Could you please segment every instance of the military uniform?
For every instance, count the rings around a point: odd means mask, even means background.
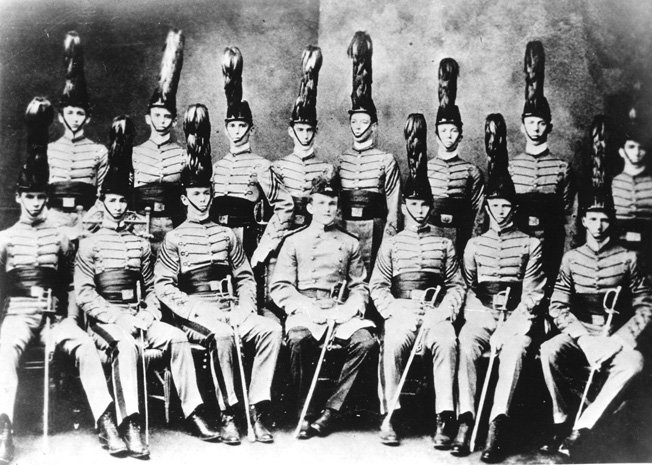
[[[467,242],[471,236],[478,221],[478,214],[482,207],[484,196],[484,182],[479,168],[473,164],[463,160],[457,156],[446,159],[437,156],[428,161],[428,175],[434,200],[433,208],[430,218],[430,222],[436,229],[437,235],[451,239],[454,242],[458,256],[462,256]]]
[[[371,296],[376,307],[385,320],[381,367],[384,387],[384,405],[394,397],[403,368],[422,322],[418,317],[410,312],[401,312],[396,302],[403,299],[419,300],[421,291],[431,287],[443,286],[437,305],[441,305],[442,297],[449,293],[456,293],[461,303],[464,298],[465,287],[453,244],[449,239],[439,237],[433,227],[415,225],[384,241],[381,246],[370,282]],[[457,344],[454,326],[455,316],[451,315],[437,320],[423,319],[433,326],[428,328],[423,344],[430,352],[433,359],[433,374],[435,382],[436,412],[454,411],[453,385],[457,360]],[[425,311],[436,312],[437,307]]]
[[[178,323],[184,330],[191,341],[206,345],[212,350],[221,371],[223,396],[220,400],[221,409],[235,405],[238,401],[234,386],[234,332],[228,321],[230,314],[230,301],[218,293],[217,283],[228,276],[232,276],[238,301],[238,310],[247,315],[240,323],[240,334],[245,344],[254,344],[256,352],[249,390],[249,399],[252,405],[270,399],[270,390],[281,342],[281,327],[273,321],[256,314],[256,287],[253,274],[240,243],[231,229],[208,220],[198,221],[189,219],[166,235],[155,269],[155,287],[158,298],[176,314]]]
[[[629,249],[637,252],[639,265],[643,274],[652,282],[652,258],[647,254],[645,245],[652,239],[652,177],[648,168],[640,174],[633,176],[623,171],[612,180],[612,191],[620,240],[622,245]]]
[[[78,306],[88,315],[90,332],[99,349],[109,355],[113,369],[113,381],[116,392],[118,423],[138,411],[138,384],[137,373],[139,346],[136,335],[129,334],[114,323],[123,314],[137,315],[150,324],[144,334],[145,348],[161,349],[169,353],[172,377],[180,399],[184,416],[189,416],[202,402],[196,383],[192,356],[187,338],[182,331],[160,321],[161,315],[159,302],[154,293],[150,244],[146,240],[135,235],[124,227],[124,223],[116,223],[106,216],[100,230],[81,241],[76,261],[75,284]],[[141,281],[144,306],[139,302],[137,289]]]
[[[335,327],[334,338],[344,349],[345,361],[334,391],[326,403],[326,407],[335,411],[340,410],[350,391],[364,362],[376,347],[377,343],[370,331],[374,326],[373,322],[363,319],[369,296],[365,270],[358,241],[354,237],[332,225],[324,227],[313,222],[309,227],[287,236],[279,253],[277,264],[270,288],[270,297],[287,315],[285,326],[287,334],[293,383],[299,394],[299,406],[304,405],[314,369],[314,360],[317,349],[323,342],[327,324],[317,324],[304,312],[305,306],[313,307],[321,300],[329,300],[332,287],[346,279],[348,297],[342,305],[357,312],[358,316]],[[325,318],[337,307],[333,300],[330,305],[320,310]]]
[[[624,348],[605,364],[607,378],[605,383],[595,399],[583,412],[576,429],[591,428],[612,405],[625,389],[641,371],[643,366],[643,356],[638,349],[642,334],[652,319],[652,291],[639,269],[636,254],[610,241],[597,250],[586,244],[565,254],[552,298],[549,311],[561,333],[541,345],[541,358],[546,384],[552,398],[554,422],[559,424],[567,421],[573,400],[572,394],[579,395],[589,368],[585,357],[577,342],[582,335],[600,335],[608,318],[602,305],[605,292],[618,286],[623,286],[616,307],[617,312],[607,333],[612,337],[618,338]]]

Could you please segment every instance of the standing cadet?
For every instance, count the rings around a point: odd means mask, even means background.
[[[134,185],[134,208],[142,215],[148,206],[151,210],[151,217],[149,229],[152,235],[151,242],[153,253],[156,254],[166,233],[183,220],[184,212],[179,200],[180,187],[179,182],[180,174],[186,162],[186,154],[184,149],[172,139],[172,130],[176,123],[177,114],[176,96],[183,60],[184,36],[180,30],[169,30],[162,62],[158,85],[151,98],[145,119],[151,130],[149,139],[133,149]]]
[[[371,296],[378,311],[385,320],[381,368],[384,397],[381,401],[385,409],[395,396],[402,372],[405,368],[411,348],[416,342],[417,333],[422,325],[426,326],[425,340],[418,342],[430,350],[433,361],[433,374],[435,382],[436,411],[440,420],[454,411],[453,389],[456,365],[457,343],[453,324],[464,300],[465,287],[452,241],[446,238],[438,237],[428,223],[429,214],[432,207],[432,194],[427,175],[427,128],[425,118],[420,114],[410,114],[404,128],[410,169],[404,192],[404,202],[402,209],[406,228],[398,234],[384,241],[381,246],[370,282]],[[390,422],[387,428],[381,428],[380,439],[383,444],[398,445],[399,440]],[[426,289],[441,286],[440,296],[445,297],[429,305],[424,305],[422,298]]]
[[[428,174],[434,199],[433,208],[430,217],[431,224],[435,226],[437,235],[450,238],[454,242],[458,256],[462,257],[466,243],[471,236],[478,219],[478,214],[483,206],[484,181],[478,167],[460,158],[458,149],[463,137],[462,132],[463,125],[459,109],[455,103],[457,94],[457,80],[459,73],[459,65],[453,58],[446,58],[440,61],[439,74],[439,107],[436,118],[436,130],[439,142],[438,154],[428,162]]]
[[[215,371],[220,372],[220,380],[215,387],[223,413],[221,434],[223,443],[240,444],[240,436],[236,428],[233,415],[238,401],[234,385],[234,370],[238,361],[233,359],[235,330],[246,345],[252,345],[255,350],[249,390],[250,416],[257,441],[268,443],[273,442],[273,436],[265,424],[274,372],[281,344],[282,330],[279,324],[270,319],[257,315],[256,286],[252,271],[239,240],[230,228],[215,223],[208,217],[212,199],[211,175],[210,123],[207,108],[200,104],[189,106],[183,122],[188,144],[188,163],[181,175],[181,182],[184,189],[181,199],[187,210],[187,220],[165,236],[155,268],[155,288],[158,298],[175,313],[178,324],[185,330],[189,340],[208,346]],[[225,279],[234,282],[235,295],[230,295],[221,287]]]
[[[348,55],[353,61],[353,87],[351,95],[352,107],[349,111],[349,121],[353,139],[353,146],[338,158],[339,171],[342,186],[341,207],[344,228],[358,237],[367,274],[371,275],[377,251],[384,237],[392,236],[400,230],[399,210],[401,194],[400,175],[397,163],[393,155],[377,148],[378,119],[375,105],[372,98],[372,40],[366,32],[357,31],[348,47]]]
[[[161,315],[159,302],[154,293],[153,267],[150,246],[147,240],[133,234],[126,226],[127,204],[131,194],[131,164],[134,130],[130,119],[120,116],[113,120],[110,135],[109,171],[101,187],[100,200],[105,210],[101,228],[90,236],[81,240],[75,268],[75,287],[78,306],[89,316],[89,327],[98,349],[108,353],[112,364],[112,379],[118,406],[117,416],[121,431],[131,456],[142,458],[150,456],[148,446],[142,439],[142,416],[139,412],[138,387],[138,362],[145,349],[151,348],[164,350],[169,353],[171,373],[190,431],[204,440],[219,439],[219,432],[211,429],[200,416],[198,409],[202,401],[196,382],[195,368],[189,343],[183,331],[160,321]]]
[[[547,139],[552,129],[550,106],[543,92],[545,65],[545,55],[542,43],[537,40],[527,43],[524,68],[526,87],[521,129],[526,139],[525,152],[517,155],[510,162],[509,171],[515,186],[519,208],[515,217],[515,222],[518,229],[541,240],[543,265],[547,280],[546,298],[550,296],[564,250],[565,240],[569,240],[574,226],[574,195],[571,176],[571,168],[569,163],[553,156],[548,149]]]
[[[15,225],[0,233],[0,264],[2,276],[2,289],[5,299],[0,330],[0,371],[2,378],[0,385],[0,464],[11,463],[14,453],[12,426],[17,385],[17,370],[21,356],[32,337],[39,337],[47,347],[57,348],[75,357],[82,383],[99,430],[100,443],[112,454],[124,453],[126,448],[117,431],[114,418],[112,400],[107,387],[99,356],[91,339],[72,319],[66,316],[58,301],[65,297],[71,270],[72,249],[68,239],[48,217],[48,211],[46,207],[49,173],[47,157],[48,128],[54,117],[50,101],[36,97],[27,108],[26,116],[28,127],[28,158],[20,173],[16,188],[16,201],[21,207],[21,217]],[[45,328],[52,323],[50,331]],[[45,340],[49,332],[50,341]]]
[[[265,265],[272,254],[276,253],[284,234],[290,227],[293,211],[292,199],[268,160],[252,153],[250,138],[255,129],[251,110],[247,101],[242,100],[242,81],[243,59],[241,52],[237,47],[226,47],[223,57],[222,68],[225,82],[224,87],[227,100],[227,115],[225,120],[226,134],[230,143],[230,152],[214,164],[213,186],[215,199],[211,208],[211,218],[220,225],[233,228],[243,246],[246,255],[254,269],[261,265]],[[265,202],[272,206],[273,212],[270,218],[266,218],[264,211]],[[268,222],[264,228],[258,222]]]
[[[307,208],[312,217],[310,225],[287,236],[280,251],[270,288],[270,297],[288,316],[285,324],[290,355],[290,365],[292,380],[299,398],[299,410],[305,403],[314,370],[315,359],[320,346],[333,343],[326,339],[328,321],[335,323],[334,340],[343,347],[345,361],[333,393],[329,398],[319,418],[315,420],[317,410],[311,402],[308,414],[301,425],[299,438],[307,439],[315,435],[324,436],[328,435],[364,363],[378,346],[370,330],[375,324],[364,318],[368,297],[368,287],[366,283],[366,271],[362,260],[359,241],[336,225],[338,201],[337,175],[329,180],[321,177],[314,178],[310,201]],[[333,292],[339,285],[340,291]]]
[[[586,443],[587,436],[598,420],[606,413],[617,406],[626,389],[641,372],[644,362],[643,356],[637,348],[652,317],[652,290],[640,271],[636,254],[619,245],[613,237],[614,212],[610,192],[604,181],[604,121],[598,116],[592,125],[593,157],[593,183],[590,196],[583,201],[581,222],[586,230],[586,244],[564,254],[549,311],[561,333],[541,345],[541,359],[545,381],[551,396],[555,429],[551,442],[544,448],[554,453],[572,428],[572,432],[563,445],[561,452],[575,453],[581,442]],[[576,422],[571,415],[577,408],[577,393],[584,389],[589,370],[600,370],[599,376],[605,381],[591,404],[584,409]],[[605,299],[607,292],[612,297]],[[607,312],[615,308],[615,313]]]
[[[623,171],[612,180],[612,190],[618,229],[621,242],[626,248],[637,252],[639,264],[642,273],[652,282],[652,258],[649,253],[649,245],[652,238],[652,176],[648,164],[646,143],[650,140],[637,118],[636,109],[632,108],[630,112],[630,120],[621,139],[620,147],[618,152],[624,163]],[[643,253],[647,249],[647,254]]]
[[[463,272],[469,288],[464,311],[465,321],[459,333],[459,369],[458,376],[460,427],[454,449],[455,455],[467,455],[469,451],[469,437],[476,417],[475,406],[477,383],[477,363],[483,352],[491,346],[494,351],[499,351],[498,377],[490,417],[490,427],[486,445],[481,460],[488,463],[500,462],[504,457],[505,431],[509,418],[510,403],[518,382],[527,350],[531,342],[529,333],[544,295],[545,277],[543,272],[540,241],[518,230],[514,223],[514,213],[517,207],[514,185],[509,175],[505,122],[501,114],[490,114],[485,123],[485,145],[492,164],[487,185],[485,210],[489,219],[489,228],[487,232],[470,240],[465,250]]]
[[[97,144],[85,137],[84,130],[91,118],[89,101],[84,71],[84,57],[79,35],[74,31],[69,31],[64,42],[64,60],[66,82],[61,97],[58,119],[65,131],[62,137],[48,146],[48,161],[50,168],[50,192],[49,196],[50,220],[65,226],[73,226],[79,218],[75,208],[81,206],[86,211],[95,203],[99,189],[107,170],[107,150],[103,145]]]
[[[288,131],[288,135],[292,138],[294,145],[293,153],[272,163],[274,168],[279,175],[284,185],[292,196],[294,203],[294,212],[292,224],[292,229],[307,225],[311,218],[306,208],[310,198],[309,194],[312,186],[312,180],[317,176],[331,176],[334,170],[333,166],[329,163],[317,158],[314,149],[315,137],[318,131],[316,107],[318,76],[322,63],[322,55],[320,47],[308,46],[304,51],[302,57],[302,65],[303,75],[299,95],[294,105]]]

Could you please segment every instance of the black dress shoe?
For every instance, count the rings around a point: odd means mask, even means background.
[[[150,454],[149,449],[144,440],[141,425],[141,421],[138,415],[134,414],[129,417],[124,421],[122,426],[123,432],[122,436],[127,446],[128,452],[130,456],[141,459],[148,459]]]
[[[571,434],[565,439],[559,449],[559,452],[571,458],[581,446],[586,443],[586,440],[590,430],[586,428],[583,428],[578,430],[572,430]]]
[[[486,463],[497,463],[503,461],[506,455],[505,453],[504,438],[508,419],[507,419],[506,415],[500,414],[491,423],[489,429],[487,440],[484,451],[481,456],[481,460]]]
[[[396,446],[400,445],[400,441],[398,437],[390,422],[387,428],[381,425],[380,436],[380,442],[385,445],[392,446]]]
[[[451,448],[452,438],[454,431],[454,414],[450,411],[444,411],[437,415],[437,429],[433,440],[435,449],[442,450],[448,450]]]
[[[123,456],[127,454],[128,450],[127,446],[121,437],[117,428],[113,411],[114,407],[112,403],[98,420],[98,434],[99,440],[103,448],[107,449],[110,455],[117,456]]]
[[[329,435],[332,430],[337,414],[335,410],[329,408],[325,408],[322,412],[320,417],[314,422],[310,426],[311,429],[314,430],[315,434],[322,437]]]
[[[215,429],[204,420],[199,412],[200,408],[197,408],[186,420],[188,430],[191,434],[200,438],[201,440],[210,442],[213,441],[217,442],[221,440],[220,430]]]
[[[264,420],[266,416],[264,411],[260,406],[256,407],[256,405],[251,405],[249,414],[255,435],[256,441],[264,443],[273,443],[274,439],[272,434],[269,430],[265,424]]]
[[[239,433],[235,424],[234,417],[232,414],[223,414],[222,421],[222,425],[220,429],[220,435],[223,443],[230,445],[239,445],[241,442]]]
[[[566,423],[562,423],[553,425],[552,433],[547,441],[541,446],[539,450],[544,453],[550,454],[554,454],[558,452],[560,447],[565,439],[567,438],[570,433],[571,427]]]
[[[5,413],[0,416],[0,464],[4,465],[10,463],[13,459],[15,450],[13,441],[12,426],[10,419]]]
[[[469,443],[474,423],[472,414],[468,412],[461,415],[458,421],[459,426],[457,434],[452,444],[451,450],[451,454],[458,457],[464,457],[470,454],[470,445]]]
[[[307,420],[303,420],[301,427],[299,432],[298,439],[302,439],[304,440],[309,439],[315,435],[315,434],[314,430],[310,427],[310,422]]]

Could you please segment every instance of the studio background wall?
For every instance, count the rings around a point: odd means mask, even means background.
[[[586,133],[595,114],[606,113],[618,124],[628,112],[634,82],[641,81],[641,117],[649,122],[652,41],[652,3],[632,0],[473,1],[413,0],[275,0],[102,1],[98,0],[5,0],[0,8],[0,227],[6,227],[18,217],[12,190],[25,153],[24,109],[34,95],[45,95],[57,104],[63,84],[62,43],[67,30],[78,30],[85,48],[86,74],[93,106],[93,119],[86,133],[95,141],[106,143],[112,117],[126,113],[136,121],[137,144],[149,137],[144,118],[147,103],[156,84],[165,37],[170,26],[182,29],[186,36],[186,51],[177,100],[180,116],[190,103],[204,103],[209,108],[213,129],[213,157],[218,160],[229,149],[222,126],[226,109],[220,65],[221,54],[226,44],[238,45],[244,54],[244,95],[252,107],[257,128],[253,139],[254,151],[273,160],[293,150],[286,128],[300,81],[300,54],[307,44],[318,44],[325,53],[318,94],[319,132],[316,145],[320,156],[332,160],[351,144],[347,111],[350,107],[351,63],[345,52],[355,30],[367,30],[374,42],[374,96],[380,119],[379,145],[396,154],[405,176],[404,121],[410,112],[424,113],[430,126],[429,147],[433,155],[437,148],[434,121],[437,108],[437,72],[440,59],[451,55],[461,66],[457,100],[465,123],[461,155],[486,169],[483,140],[484,119],[488,113],[501,112],[507,119],[510,155],[523,148],[520,124],[524,90],[522,66],[525,46],[529,40],[542,40],[547,53],[545,92],[552,108],[554,128],[550,138],[551,151],[572,162],[581,184],[586,170]],[[51,128],[52,141],[64,132],[58,123]],[[180,122],[174,132],[184,145]],[[614,157],[611,170],[619,169]]]

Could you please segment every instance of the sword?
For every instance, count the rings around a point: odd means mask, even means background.
[[[44,349],[44,377],[43,386],[44,390],[43,413],[43,454],[48,454],[49,450],[49,440],[48,436],[49,432],[49,381],[50,365],[54,350],[52,346],[51,329],[51,318],[54,313],[53,302],[52,289],[48,288],[45,294],[46,306],[44,313],[45,324],[43,329]]]
[[[139,340],[141,352],[141,363],[143,382],[143,386],[145,418],[145,442],[148,447],[149,445],[149,423],[148,400],[148,394],[146,372],[145,350],[144,333],[144,329],[139,329]],[[139,308],[143,308],[147,305],[143,302],[142,295],[142,281],[139,280],[136,287],[137,299]]]

